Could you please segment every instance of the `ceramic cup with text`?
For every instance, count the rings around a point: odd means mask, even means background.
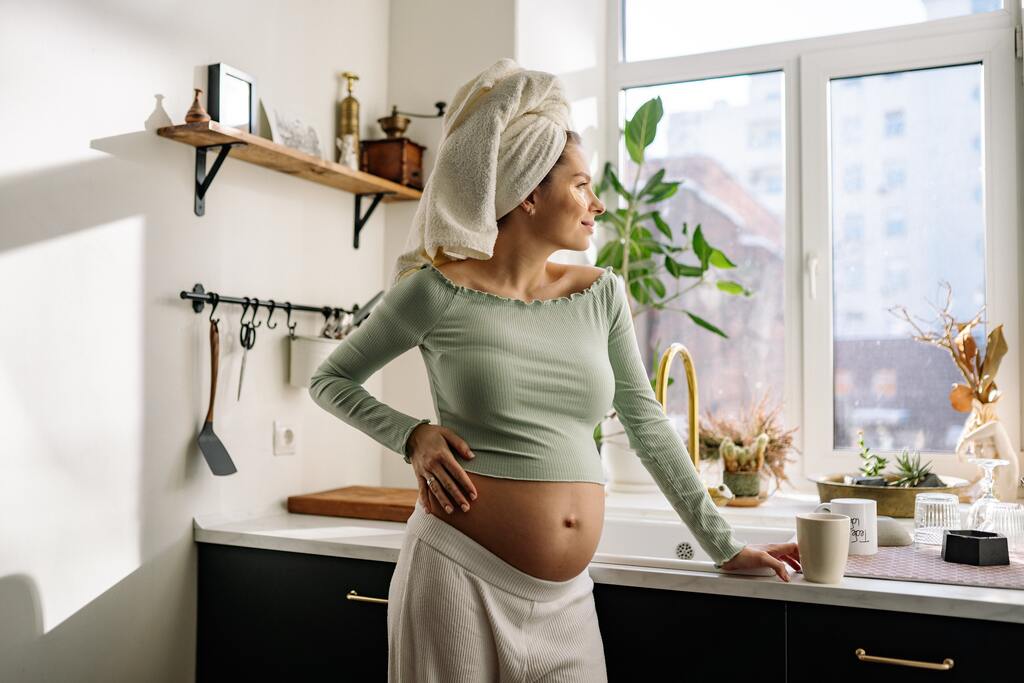
[[[849,555],[873,555],[877,553],[877,504],[875,500],[855,498],[834,498],[829,502],[823,503],[816,507],[815,512],[829,512],[849,516],[851,521],[849,543]]]
[[[845,570],[850,546],[849,540],[850,518],[846,515],[831,513],[813,512],[796,515],[797,540],[802,568],[805,580],[817,583],[837,583],[841,580]]]

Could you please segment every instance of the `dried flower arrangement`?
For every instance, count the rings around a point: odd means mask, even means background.
[[[980,324],[985,305],[967,322],[958,322],[950,311],[952,298],[951,285],[943,280],[946,291],[946,301],[942,310],[934,307],[943,330],[939,333],[924,332],[912,319],[905,306],[893,306],[888,309],[894,316],[902,318],[918,333],[912,337],[916,340],[944,348],[949,352],[965,382],[954,384],[949,395],[950,404],[956,411],[971,413],[964,432],[969,432],[983,423],[996,418],[993,404],[1000,398],[1001,394],[995,383],[995,377],[1001,361],[1008,349],[1002,330],[1002,324],[997,325],[988,333],[984,357],[980,355],[972,333],[973,328]]]
[[[790,450],[800,452],[793,444],[793,434],[799,427],[784,431],[779,419],[781,404],[768,407],[769,394],[767,390],[758,403],[747,410],[743,419],[732,419],[724,417],[715,417],[707,413],[699,419],[699,447],[701,460],[713,460],[720,457],[720,445],[727,439],[742,447],[751,447],[762,433],[768,436],[768,443],[764,453],[764,465],[761,470],[763,476],[773,478],[776,492],[784,482],[791,482],[785,472],[785,466],[796,461],[788,457]]]

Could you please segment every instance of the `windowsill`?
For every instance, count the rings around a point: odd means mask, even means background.
[[[776,493],[758,507],[718,507],[719,511],[732,525],[787,528],[795,530],[795,514],[812,512],[819,503],[818,494],[786,491]],[[679,516],[660,492],[646,493],[629,493],[607,492],[605,502],[605,515],[634,516],[651,519],[679,521]],[[909,530],[913,530],[913,518],[896,518],[897,522]],[[961,519],[965,518],[970,505],[960,504]]]
[[[778,492],[756,507],[718,507],[719,512],[731,523],[752,526],[795,528],[795,515],[799,513],[810,512],[819,504],[818,494],[794,492]],[[637,516],[654,519],[679,520],[679,516],[670,505],[661,491],[649,493],[630,493],[608,492],[605,501],[606,515],[620,515]]]

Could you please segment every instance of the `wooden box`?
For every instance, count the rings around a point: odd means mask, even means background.
[[[403,137],[361,141],[360,146],[361,157],[360,162],[360,170],[412,188],[423,190],[422,162],[423,152],[427,148]]]

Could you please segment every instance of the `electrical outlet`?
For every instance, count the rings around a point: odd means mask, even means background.
[[[286,455],[295,455],[297,446],[297,434],[294,428],[290,422],[278,421],[274,421],[273,452],[275,456]]]

